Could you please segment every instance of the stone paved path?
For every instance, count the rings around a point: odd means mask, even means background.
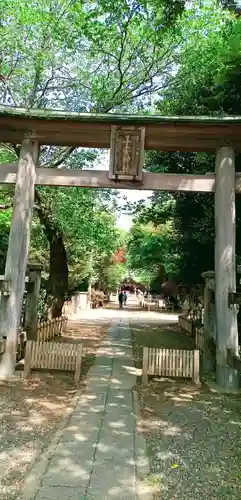
[[[145,443],[136,431],[136,408],[137,400],[132,389],[136,381],[135,370],[132,359],[132,352],[129,327],[127,316],[122,318],[114,320],[109,330],[107,339],[103,342],[97,354],[95,364],[89,371],[86,391],[80,398],[70,420],[65,428],[36,495],[35,500],[127,500],[151,499],[150,490],[143,478],[148,472],[149,468],[146,456]]]

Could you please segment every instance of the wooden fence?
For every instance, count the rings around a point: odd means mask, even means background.
[[[240,377],[241,373],[241,358],[233,353],[232,350],[228,349],[227,350],[227,364],[234,369],[238,371]]]
[[[195,344],[196,349],[203,353],[204,345],[204,332],[203,325],[199,325],[197,326],[195,321],[193,321],[193,319],[188,318],[184,315],[180,315],[178,321],[179,326],[186,332],[191,336],[194,338]]]
[[[203,326],[199,327],[194,327],[195,345],[196,349],[198,349],[202,354],[204,350],[204,330]]]
[[[158,308],[158,303],[153,301],[148,301],[144,300],[142,303],[142,305],[143,309],[149,311],[153,310],[157,310]]]
[[[168,302],[163,299],[158,300],[158,299],[153,300],[149,301],[145,299],[143,299],[139,301],[139,306],[148,311],[159,311],[174,312],[174,305]]]
[[[53,339],[57,336],[61,335],[66,325],[67,321],[67,317],[63,316],[59,317],[51,320],[43,321],[38,324],[37,333],[37,337],[38,341],[48,341]]]
[[[180,315],[178,319],[178,323],[181,328],[191,335],[193,335],[193,324],[192,320],[187,318],[186,316],[182,315]]]
[[[83,347],[82,344],[75,344],[59,342],[41,342],[27,341],[24,369],[24,377],[27,377],[30,373],[31,369],[43,369],[52,370],[69,371],[74,372],[74,379],[77,384],[80,378]]]
[[[37,337],[38,341],[48,341],[54,339],[56,336],[60,336],[63,331],[65,327],[67,322],[67,318],[65,316],[61,316],[52,320],[40,322],[37,329]],[[27,335],[25,331],[20,327],[17,337],[16,354],[16,360],[19,361],[24,358],[26,342],[27,340]],[[6,338],[4,337],[0,337],[0,361],[5,350]]]
[[[158,349],[143,347],[143,354],[142,381],[144,385],[148,385],[148,375],[156,375],[166,377],[172,377],[191,378],[197,385],[199,382],[199,351],[197,350],[162,349]]]

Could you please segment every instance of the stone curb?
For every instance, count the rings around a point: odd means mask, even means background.
[[[226,389],[219,386],[215,382],[208,380],[204,380],[204,382],[208,387],[210,391],[215,393],[222,394],[238,395],[241,394],[241,389],[236,389],[238,390],[232,389]]]
[[[80,389],[78,389],[76,394],[73,398],[70,404],[67,415],[62,418],[58,425],[54,435],[50,441],[49,447],[42,452],[41,450],[32,460],[24,478],[23,482],[23,486],[17,500],[34,500],[36,496],[41,485],[42,480],[47,470],[49,463],[53,456],[59,442],[63,434],[63,432],[73,414],[81,395],[83,395],[83,388]]]
[[[149,480],[150,474],[150,464],[149,460],[147,456],[146,441],[138,432],[135,425],[134,436],[134,448],[135,458],[136,480],[136,486],[137,500],[153,500],[154,489],[150,484]],[[134,389],[132,390],[133,398],[133,407],[134,413],[136,417],[136,422],[141,416],[140,406],[138,392]]]

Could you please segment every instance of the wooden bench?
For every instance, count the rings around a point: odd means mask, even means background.
[[[31,369],[43,369],[50,370],[69,371],[74,372],[74,380],[77,384],[80,379],[83,347],[82,344],[78,344],[58,342],[43,342],[27,341],[24,371],[24,377],[27,377],[30,373]]]
[[[169,349],[158,349],[143,347],[143,354],[142,379],[143,386],[148,384],[148,375],[155,375],[165,377],[170,377],[191,378],[195,384],[199,384],[199,350]]]

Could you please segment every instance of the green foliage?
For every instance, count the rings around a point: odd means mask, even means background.
[[[12,194],[13,190],[12,187],[6,188],[0,187],[0,271],[2,275],[4,271],[5,261],[7,251],[8,243],[8,239],[11,222],[11,214]],[[15,160],[14,155],[11,150],[0,145],[0,163],[10,162]]]
[[[53,222],[61,233],[64,235],[64,242],[67,253],[69,268],[69,288],[74,290],[83,279],[91,277],[92,281],[97,281],[100,270],[106,258],[110,259],[113,252],[118,248],[119,232],[116,226],[115,206],[116,202],[114,196],[112,201],[100,190],[96,191],[89,189],[67,188],[40,188],[41,197],[45,205],[51,214]]]
[[[1,37],[0,42],[0,103],[15,106],[65,109],[79,111],[94,111],[109,112],[118,111],[150,113],[154,96],[160,98],[156,105],[156,112],[166,114],[212,114],[241,112],[240,66],[241,54],[240,38],[241,22],[236,16],[232,4],[215,1],[205,0],[186,3],[181,0],[116,0],[113,10],[113,2],[109,0],[92,1],[44,0],[40,2],[20,0],[2,0],[0,8]],[[212,266],[213,204],[211,197],[182,195],[174,196],[155,194],[147,208],[138,207],[139,215],[128,242],[129,256],[128,267],[148,281],[154,274],[161,263],[165,264],[167,273],[178,274],[184,279],[197,280],[201,269],[201,254],[205,256],[205,265]],[[85,189],[40,188],[39,192],[47,210],[48,218],[57,233],[61,234],[66,248],[69,267],[69,288],[73,289],[86,279],[99,283],[105,288],[115,286],[125,271],[125,264],[114,266],[111,260],[113,253],[123,245],[123,238],[116,226],[117,196],[106,191],[93,191]],[[177,153],[147,154],[146,168],[153,171],[202,173],[214,169],[213,155],[185,154]],[[82,149],[41,147],[40,161],[41,165],[71,168],[92,167],[99,154],[96,150],[86,151]],[[46,279],[49,263],[49,243],[36,213],[33,225],[30,257],[42,261]],[[11,213],[10,209],[0,212],[0,267],[4,264]],[[15,161],[19,149],[6,146],[0,148],[0,161]],[[12,190],[1,189],[0,204],[11,203]]]
[[[156,227],[150,224],[139,224],[138,222],[131,228],[128,245],[128,266],[140,277],[142,274],[142,280],[147,281],[150,283],[156,275],[161,266],[163,265],[167,274],[175,274],[177,269],[178,255],[175,251],[175,244],[172,224],[172,220],[165,224],[161,224]]]
[[[101,289],[102,289],[106,292],[112,291],[114,292],[120,285],[126,275],[127,268],[125,263],[120,264],[111,262],[107,257],[102,264],[102,266],[99,271],[99,278],[98,283]]]
[[[199,18],[194,16],[192,30],[188,27],[189,31],[186,46],[181,48],[179,63],[176,72],[170,79],[169,84],[157,104],[158,112],[163,114],[178,115],[241,114],[241,108],[240,39],[241,20],[226,10],[220,18],[220,5],[204,2],[206,11]],[[199,283],[201,272],[214,268],[214,204],[212,195],[184,193],[163,196],[158,193],[153,195],[150,208],[140,212],[140,217],[144,217],[145,221],[151,220],[157,227],[165,220],[171,219],[173,223],[173,238],[179,257],[177,264],[178,271],[177,277],[186,283]],[[147,154],[146,163],[147,169],[157,172],[184,173],[192,173],[203,174],[207,172],[214,171],[215,161],[213,154],[194,153],[163,153],[151,152]],[[237,198],[237,253],[241,252],[240,236],[241,226],[241,203]],[[214,29],[206,31],[205,24],[206,17],[213,18]],[[240,170],[240,158],[237,154],[237,170]]]
[[[224,11],[216,5],[211,5],[209,1],[205,3],[210,4],[202,12],[203,15],[194,17],[192,29],[188,26],[189,32],[186,45],[181,49],[178,68],[176,73],[170,82],[167,88],[162,95],[162,99],[157,106],[161,113],[165,113],[170,115],[181,114],[181,115],[190,114],[198,115],[223,114],[228,113],[228,108],[223,106],[223,94],[229,93],[228,88],[227,74],[236,67],[237,71],[237,60],[240,59],[240,49],[241,19],[237,19],[228,11]],[[213,30],[206,26],[206,21],[210,27],[213,21]]]
[[[1,55],[0,74],[0,103],[14,106],[65,109],[79,111],[103,111],[142,109],[149,110],[149,96],[163,86],[169,68],[175,63],[176,51],[182,34],[173,31],[175,23],[180,24],[183,1],[170,2],[116,0],[114,10],[112,1],[106,0],[95,2],[60,0],[44,0],[40,2],[20,0],[2,0],[0,8],[1,29],[0,50]],[[41,188],[39,192],[46,209],[45,215],[57,234],[61,232],[66,247],[70,274],[70,287],[75,287],[81,280],[91,276],[91,280],[98,280],[103,266],[103,262],[107,263],[119,242],[120,236],[116,228],[115,210],[116,206],[114,199],[105,191],[99,192],[86,190]],[[63,166],[67,168],[81,168],[92,165],[97,156],[97,152],[42,146],[39,162],[45,166]],[[49,260],[48,251],[49,243],[37,216],[34,220],[30,256],[41,261],[44,266],[44,274],[47,278]],[[0,215],[2,246],[2,266],[6,252],[6,240],[8,229],[5,219],[9,222],[11,211]],[[1,161],[13,161],[5,157],[11,154],[15,159],[19,150],[5,148]],[[120,271],[108,265],[109,278],[103,281],[113,281]]]
[[[135,100],[151,94],[163,86],[168,69],[175,62],[175,51],[181,39],[181,31],[174,28],[174,24],[179,25],[183,8],[183,2],[179,0],[172,2],[151,0],[137,1],[117,0],[113,10],[113,2],[109,0],[74,2],[67,0],[44,0],[40,2],[20,0],[2,0],[0,9],[1,17],[1,72],[0,97],[2,103],[35,107],[52,107],[79,110],[96,110],[107,111],[121,106],[127,109]],[[139,99],[139,106],[143,110],[143,102]],[[158,78],[162,72],[163,78]]]
[[[70,188],[38,188],[45,206],[50,214],[53,223],[64,236],[64,242],[67,253],[69,268],[69,292],[77,287],[85,279],[95,281],[101,281],[103,273],[106,273],[103,287],[108,287],[118,280],[118,274],[122,280],[122,266],[114,266],[111,261],[112,254],[119,248],[119,244],[124,240],[116,225],[115,204],[115,197],[112,203],[105,196],[103,192],[86,189]],[[31,238],[30,259],[39,261],[43,266],[43,278],[47,280],[49,265],[49,246],[46,236],[36,214],[33,221]],[[3,273],[7,249],[8,239],[11,221],[11,208],[4,210],[0,210],[0,268]],[[0,206],[4,206],[11,202],[11,195],[3,188],[0,192]],[[51,197],[49,195],[51,189]]]

